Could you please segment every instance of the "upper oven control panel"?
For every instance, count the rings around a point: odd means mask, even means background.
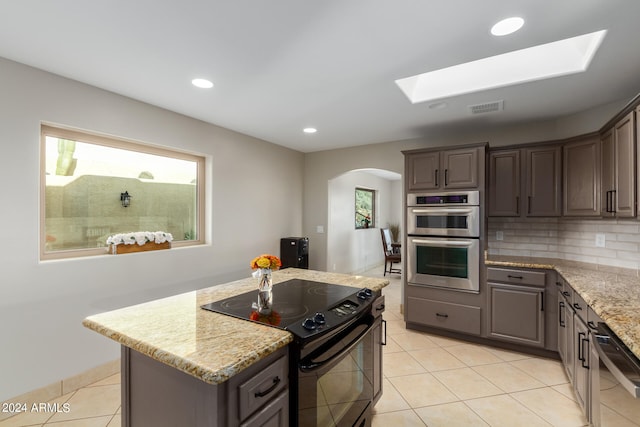
[[[407,194],[407,206],[411,207],[424,206],[478,206],[480,199],[478,191],[458,191],[454,192],[420,193],[411,193]]]

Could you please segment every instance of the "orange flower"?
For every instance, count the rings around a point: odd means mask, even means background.
[[[268,254],[262,254],[251,261],[250,265],[252,269],[256,269],[269,268],[273,270],[277,270],[278,268],[282,266],[281,260],[276,256]]]

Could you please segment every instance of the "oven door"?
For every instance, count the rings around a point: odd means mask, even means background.
[[[480,244],[478,239],[452,238],[425,237],[409,236],[407,250],[408,282],[415,285],[431,286],[466,291],[479,292],[479,264]]]
[[[480,227],[479,206],[465,206],[461,207],[412,207],[408,208],[407,222],[407,234],[466,237],[479,237]]]
[[[371,409],[373,394],[374,344],[373,330],[376,323],[381,323],[381,316],[375,319],[368,315],[353,328],[330,340],[301,359],[298,365],[298,401],[299,407],[298,426],[371,426]]]

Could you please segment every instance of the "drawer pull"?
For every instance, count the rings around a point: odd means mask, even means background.
[[[448,314],[436,313],[436,315],[437,317],[448,318]]]
[[[563,290],[562,295],[566,297],[570,297],[571,295],[568,291],[564,291]]]
[[[517,276],[509,275],[506,277],[513,279],[523,279],[523,276]]]
[[[588,321],[588,325],[590,329],[595,330],[597,330],[597,325],[592,321]]]
[[[578,310],[582,310],[582,308],[578,303],[574,303],[573,306],[574,308]]]
[[[266,390],[261,392],[257,392],[253,395],[257,398],[261,398],[269,394],[277,387],[281,380],[277,375],[273,380],[273,384]]]

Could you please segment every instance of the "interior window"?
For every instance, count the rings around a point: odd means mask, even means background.
[[[371,228],[375,227],[375,191],[370,189],[356,188],[355,191],[355,228],[358,229]]]

